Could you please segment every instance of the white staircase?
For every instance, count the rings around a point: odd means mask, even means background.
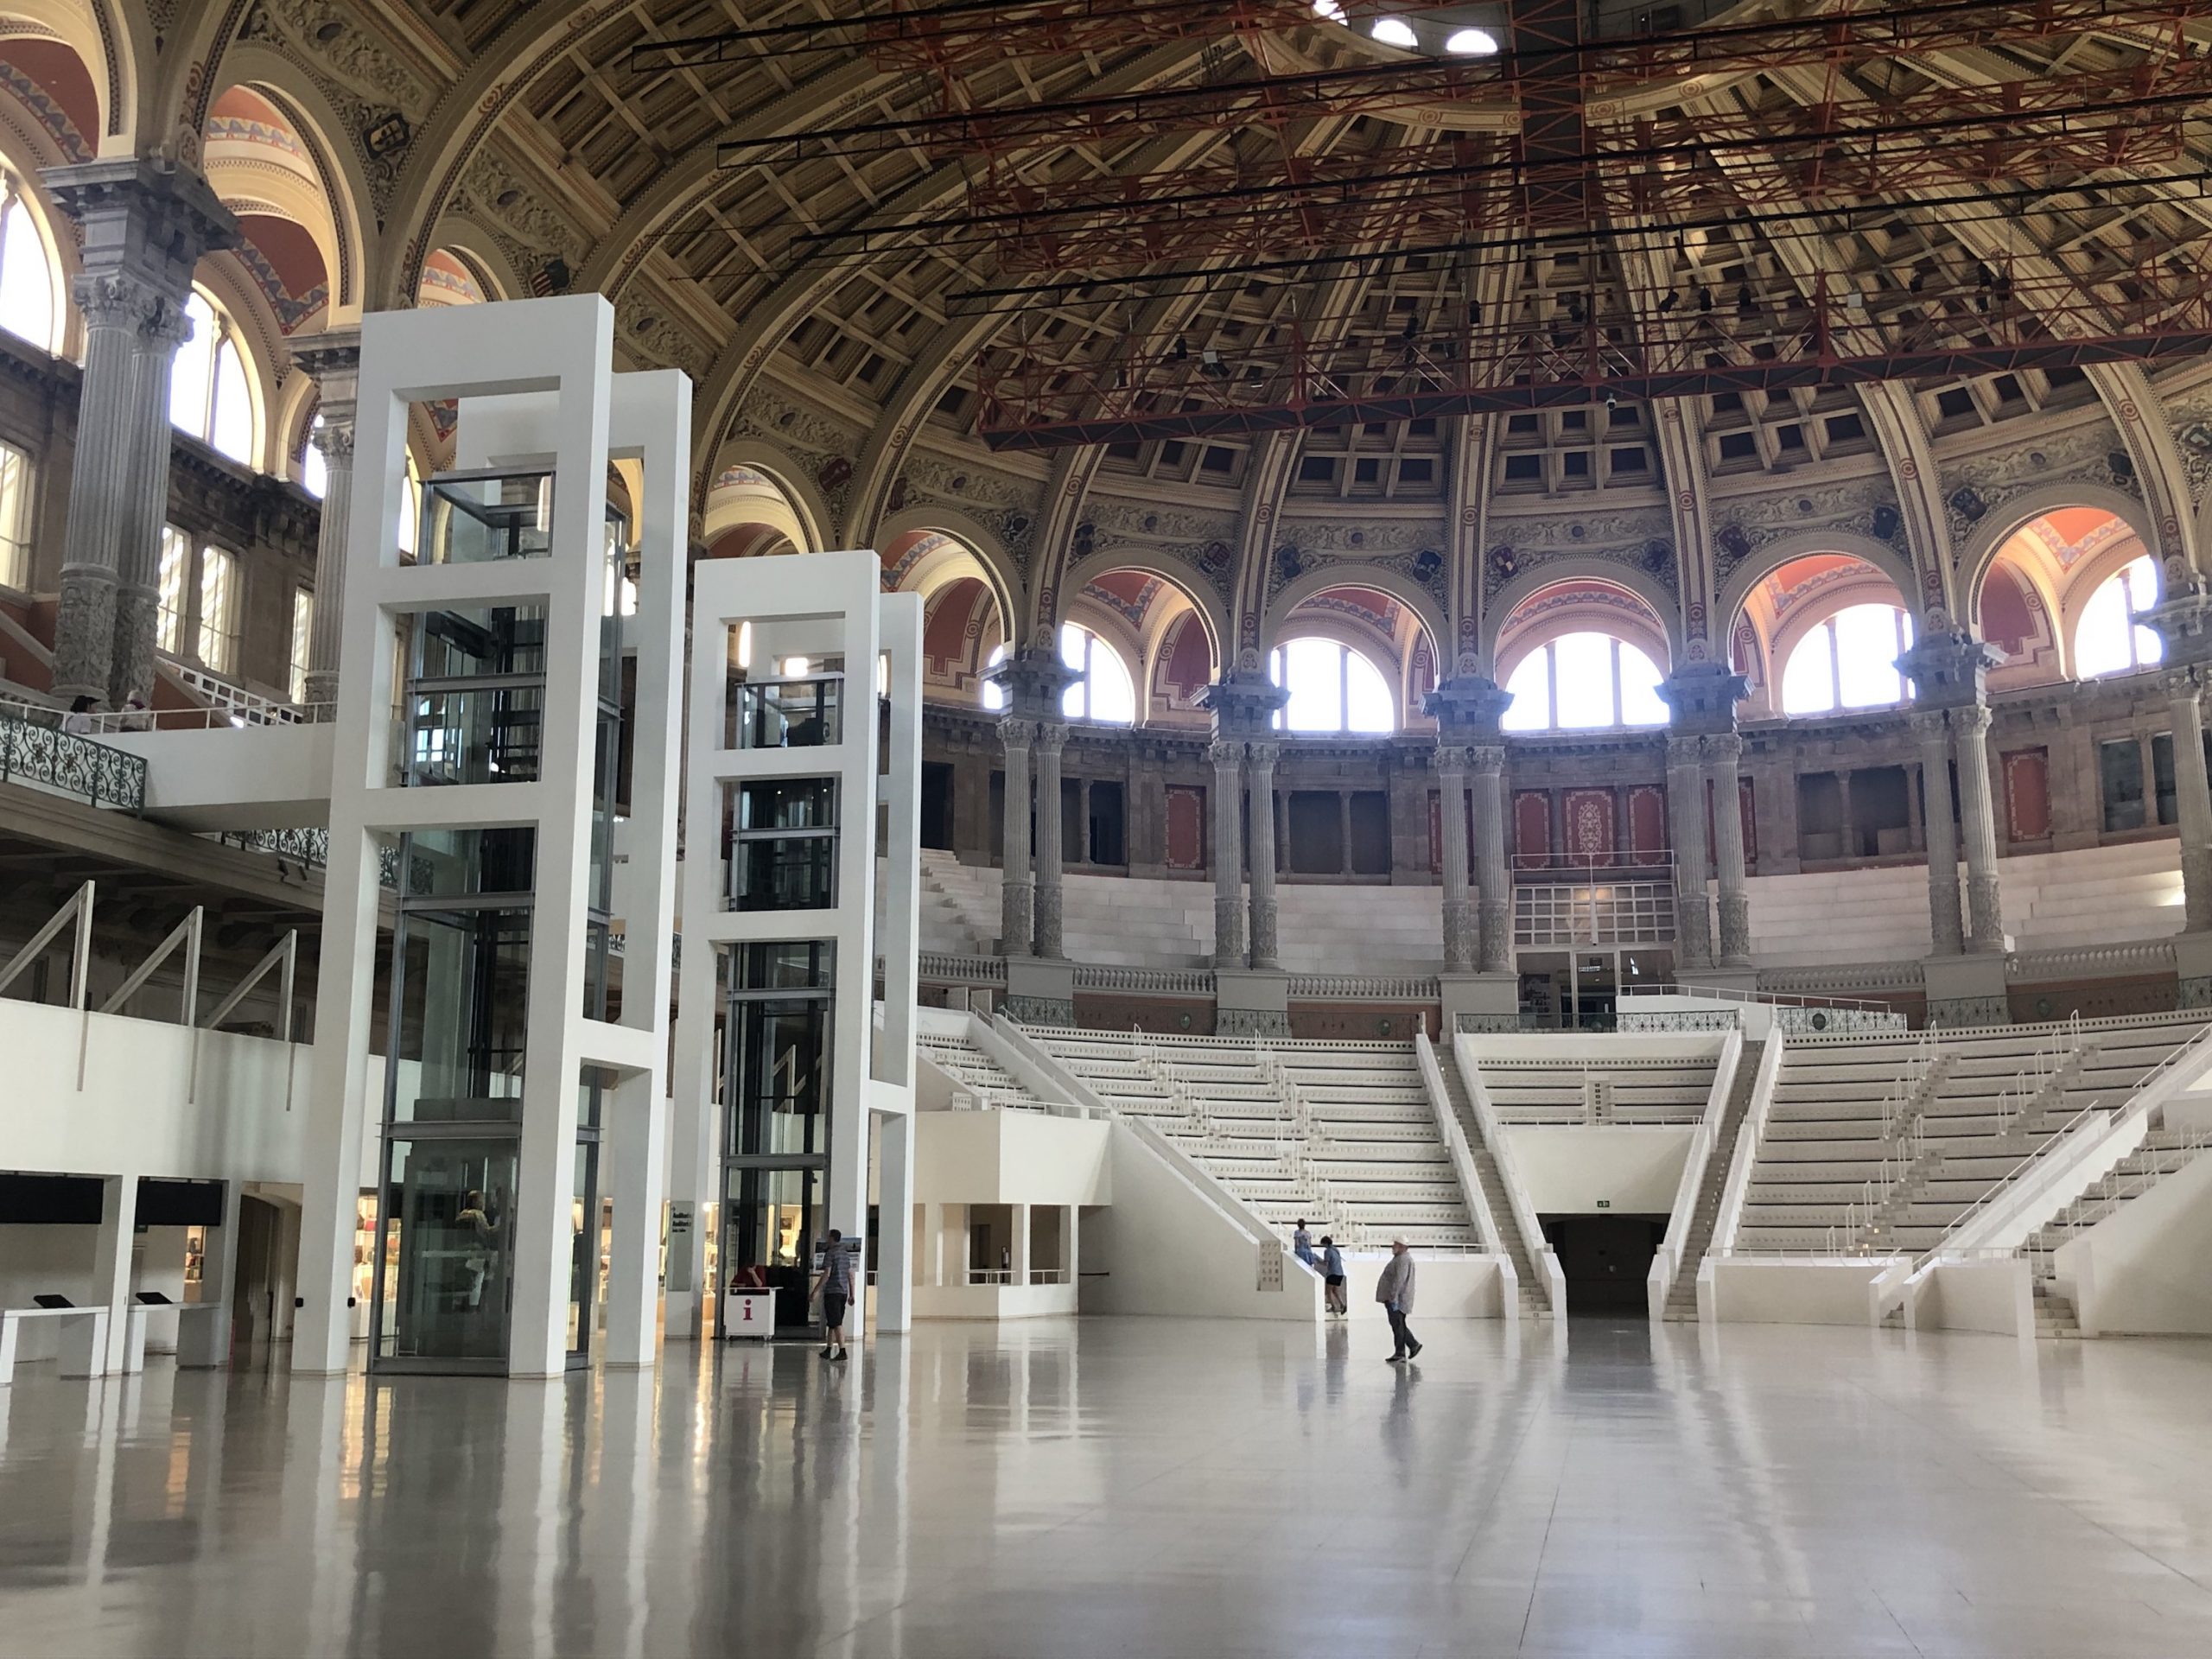
[[[1025,1027],[1043,1052],[1116,1110],[1146,1120],[1285,1237],[1300,1218],[1346,1249],[1380,1249],[1396,1235],[1420,1249],[1481,1249],[1456,1173],[1438,1135],[1411,1046],[1119,1035],[1058,1028]]]

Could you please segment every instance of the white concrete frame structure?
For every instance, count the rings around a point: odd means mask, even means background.
[[[382,1105],[369,1097],[372,989],[376,972],[379,841],[411,830],[531,826],[537,834],[508,1375],[551,1376],[564,1371],[579,1071],[591,1064],[618,1077],[605,1140],[614,1147],[616,1229],[603,1356],[610,1364],[651,1363],[660,1206],[659,1106],[667,1045],[675,821],[676,664],[681,639],[690,385],[678,372],[617,375],[611,371],[613,311],[602,296],[585,295],[488,306],[377,314],[365,321],[322,949],[293,1364],[302,1373],[336,1375],[349,1366],[348,1293],[365,1121]],[[397,619],[405,613],[512,603],[544,607],[546,640],[540,775],[536,782],[394,788],[389,776]],[[644,460],[637,610],[624,631],[637,650],[637,704],[627,874],[619,884],[626,979],[619,1023],[582,1017],[607,474],[610,460],[628,454]],[[544,467],[555,476],[551,544],[547,556],[473,563],[407,565],[397,554],[409,404],[461,398],[461,463]]]
[[[704,1205],[721,1202],[728,1109],[715,1103],[717,957],[724,945],[824,940],[836,944],[826,1223],[849,1238],[865,1237],[872,1160],[880,1209],[875,1311],[878,1332],[909,1329],[913,1159],[912,1148],[919,911],[919,808],[922,614],[918,594],[882,594],[880,559],[862,550],[700,563],[694,570],[686,798],[691,832],[683,894],[683,950],[676,1049],[667,1336],[680,1339],[701,1334]],[[829,776],[837,779],[836,905],[829,910],[742,912],[726,909],[727,864],[717,844],[725,788],[749,779]],[[793,657],[842,658],[845,676],[839,743],[791,748],[723,747],[732,632],[750,624],[750,661],[765,666]],[[879,763],[878,660],[890,710],[886,754]],[[881,1027],[873,1020],[871,985],[880,944],[883,988]],[[874,939],[877,883],[883,885],[884,937]]]

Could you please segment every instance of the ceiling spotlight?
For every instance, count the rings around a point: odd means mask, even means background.
[[[1460,55],[1493,55],[1499,51],[1499,44],[1495,35],[1484,29],[1475,28],[1465,28],[1455,31],[1445,41],[1445,51],[1448,54]]]
[[[1394,17],[1384,17],[1374,22],[1370,30],[1371,37],[1382,43],[1407,49],[1415,48],[1418,44],[1417,37],[1410,26],[1402,20]]]

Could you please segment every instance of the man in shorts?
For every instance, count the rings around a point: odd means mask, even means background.
[[[829,1233],[823,1268],[814,1287],[821,1298],[826,1343],[821,1352],[823,1358],[842,1361],[847,1357],[842,1327],[854,1294],[855,1255],[846,1248],[840,1230],[833,1228]]]

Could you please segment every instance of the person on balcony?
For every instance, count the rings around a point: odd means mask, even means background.
[[[74,697],[60,728],[67,734],[88,737],[93,730],[93,715],[96,711],[98,699],[86,694]]]

